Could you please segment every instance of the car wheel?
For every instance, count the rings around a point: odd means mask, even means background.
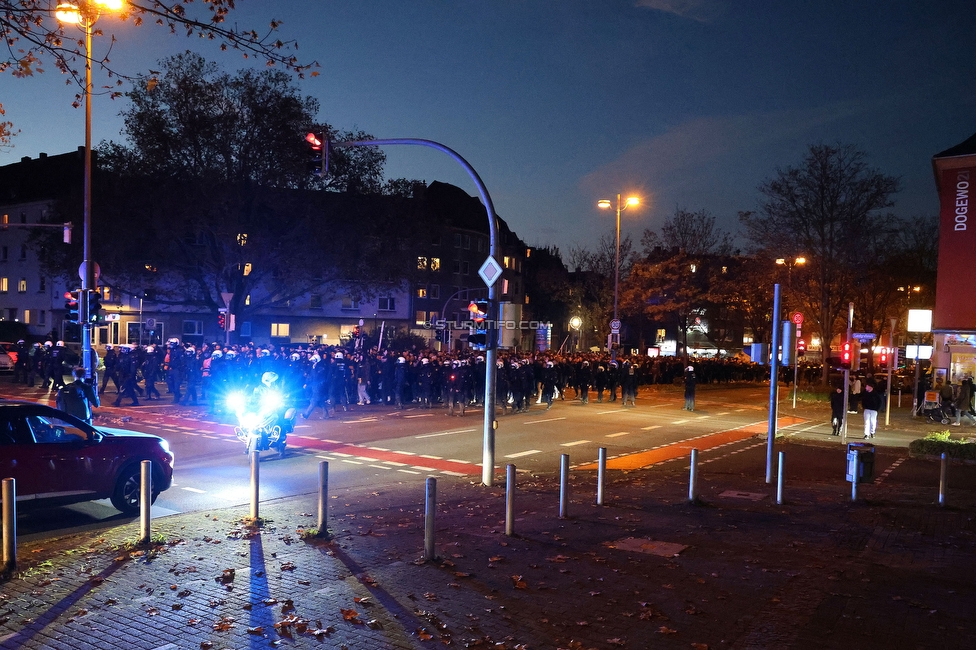
[[[141,481],[141,467],[137,465],[128,468],[122,472],[116,484],[116,488],[110,500],[114,507],[125,514],[136,514],[140,512]],[[154,490],[151,496],[151,503],[155,502],[159,492]]]

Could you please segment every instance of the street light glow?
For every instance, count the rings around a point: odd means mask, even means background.
[[[640,204],[640,200],[639,198],[635,196],[631,196],[626,199],[626,205],[631,207],[636,206]]]
[[[82,20],[80,9],[76,5],[69,3],[62,3],[57,5],[55,13],[57,20],[65,24],[80,24]]]
[[[607,209],[611,207],[612,203],[609,199],[600,199],[597,204],[599,208],[603,209]]]

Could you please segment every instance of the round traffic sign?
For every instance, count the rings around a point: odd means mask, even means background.
[[[620,329],[621,325],[621,321],[618,319],[612,319],[610,322],[610,326],[611,330],[617,331]]]
[[[802,324],[804,319],[802,312],[794,312],[791,317],[792,322],[797,325]]]

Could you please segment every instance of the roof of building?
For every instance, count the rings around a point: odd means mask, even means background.
[[[936,159],[972,155],[976,155],[976,134],[974,134],[965,141],[937,154],[932,157]]]

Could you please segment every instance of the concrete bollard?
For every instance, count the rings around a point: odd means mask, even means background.
[[[152,472],[152,463],[148,460],[142,460],[140,466],[141,471],[140,480],[140,543],[144,544],[148,544],[151,537],[150,522],[151,518]]]
[[[785,452],[781,451],[778,454],[778,469],[777,478],[776,499],[776,503],[781,506],[783,502],[784,474],[785,470]]]
[[[255,520],[259,518],[259,461],[260,453],[256,451],[252,451],[250,455],[250,481],[251,495],[250,514],[251,518]]]
[[[0,498],[2,498],[2,526],[3,566],[4,570],[10,571],[16,568],[16,495],[15,478],[5,478],[0,485]]]
[[[603,505],[604,501],[605,475],[606,473],[607,449],[603,447],[599,448],[598,463],[597,488],[596,505]]]
[[[940,506],[946,506],[947,488],[947,468],[948,462],[947,455],[944,451],[941,455],[940,480],[939,485],[939,493],[938,502]]]
[[[319,482],[317,524],[319,537],[328,537],[327,526],[328,496],[328,473],[329,465],[328,461],[320,461],[319,466]]]
[[[698,497],[697,487],[698,473],[698,449],[691,449],[690,465],[689,488],[688,498],[689,502],[694,503]]]
[[[425,519],[424,550],[424,561],[431,561],[436,559],[435,548],[435,521],[436,499],[436,478],[429,476],[426,480]]]
[[[568,517],[569,484],[568,486],[569,474],[569,454],[562,454],[560,460],[560,474],[559,505],[559,518],[564,519]]]
[[[514,499],[516,483],[516,466],[513,464],[508,464],[506,468],[506,497],[505,520],[505,532],[506,536],[514,536]]]

